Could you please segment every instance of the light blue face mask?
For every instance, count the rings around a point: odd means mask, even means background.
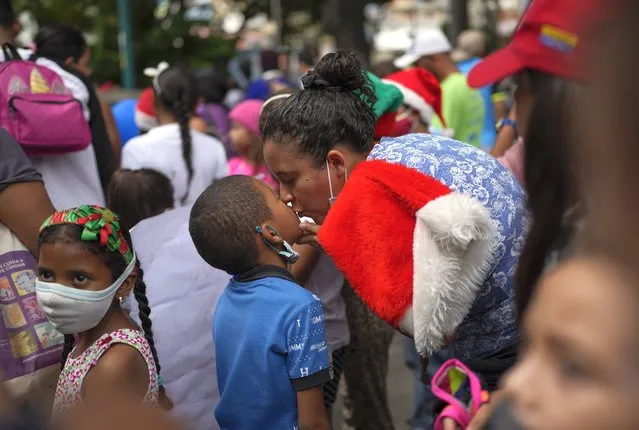
[[[64,334],[81,333],[94,327],[100,322],[107,312],[117,291],[134,270],[136,262],[135,254],[132,260],[124,271],[109,287],[99,291],[90,291],[78,289],[57,283],[46,282],[36,279],[36,295],[38,302],[49,320],[57,330]]]
[[[266,225],[274,234],[282,239],[282,244],[285,249],[283,250],[278,249],[272,244],[264,237],[264,232],[261,226],[256,226],[256,232],[260,234],[265,244],[274,251],[288,264],[293,264],[299,260],[300,254],[292,248],[292,247],[288,242],[284,240],[277,230],[270,225]]]

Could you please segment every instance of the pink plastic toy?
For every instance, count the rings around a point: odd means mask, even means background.
[[[434,425],[434,430],[443,430],[443,422],[445,418],[449,418],[455,422],[459,428],[465,429],[480,406],[488,401],[488,393],[482,390],[481,382],[478,376],[474,374],[471,370],[457,359],[452,359],[445,362],[435,374],[432,380],[432,391],[435,396],[447,404],[441,413],[437,418]]]

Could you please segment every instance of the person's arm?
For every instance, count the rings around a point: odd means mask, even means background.
[[[108,136],[114,156],[116,165],[120,165],[121,147],[121,141],[115,120],[112,113],[111,108],[106,102],[101,99],[98,94],[100,106],[107,132]]]
[[[297,392],[298,416],[298,425],[300,430],[330,430],[332,427],[324,403],[323,388],[320,386]]]
[[[37,257],[39,227],[46,218],[55,212],[54,208],[44,187],[41,177],[34,168],[16,140],[0,127],[0,222],[7,226],[27,248],[33,255]]]
[[[146,362],[136,349],[126,344],[114,344],[109,348],[88,373],[84,380],[83,387],[83,402],[88,403],[100,404],[98,402],[114,398],[119,399],[127,399],[131,402],[142,403],[149,386],[149,373]]]
[[[314,298],[292,322],[287,331],[287,364],[289,376],[297,393],[298,407],[298,420],[300,430],[319,430],[330,429],[331,426],[323,400],[322,385],[330,380],[329,362],[327,345],[325,339],[323,307],[319,299]]]
[[[299,260],[291,266],[291,272],[299,284],[303,286],[307,283],[312,273],[315,268],[321,254],[320,250],[310,245],[294,245],[294,249],[300,254]]]
[[[517,137],[517,132],[515,128],[509,125],[502,126],[498,132],[495,144],[489,153],[496,158],[501,156],[512,146],[515,141]],[[514,105],[509,114],[507,118],[508,118],[512,121],[516,121],[517,116],[516,113],[516,106]]]
[[[13,232],[29,251],[33,255],[37,258],[38,240],[39,229],[44,220],[56,211],[55,210],[43,185],[41,182],[23,182],[12,184],[0,192],[0,221],[4,224]]]

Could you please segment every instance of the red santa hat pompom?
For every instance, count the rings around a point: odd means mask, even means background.
[[[433,114],[437,114],[444,126],[446,126],[442,110],[442,94],[440,85],[435,76],[426,70],[421,68],[414,68],[396,72],[389,75],[383,80],[394,85],[402,92],[404,99],[404,103],[417,111],[424,122],[430,125]]]
[[[453,191],[441,182],[414,169],[381,161],[367,161],[359,164],[348,180],[318,233],[321,245],[344,274],[356,292],[377,315],[398,329],[414,337],[420,354],[430,354],[442,347],[446,338],[452,334],[467,315],[492,263],[493,243],[496,227],[485,207],[473,197]]]
[[[136,124],[140,130],[146,132],[158,126],[159,124],[156,114],[154,103],[154,99],[155,97],[153,87],[148,87],[142,91],[135,109],[134,118]]]

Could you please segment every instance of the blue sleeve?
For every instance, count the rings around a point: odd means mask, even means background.
[[[295,389],[299,391],[323,384],[330,379],[328,351],[325,336],[323,307],[321,303],[317,297],[315,302],[308,305],[295,319],[289,327],[287,333],[287,364],[289,376],[294,382]]]

